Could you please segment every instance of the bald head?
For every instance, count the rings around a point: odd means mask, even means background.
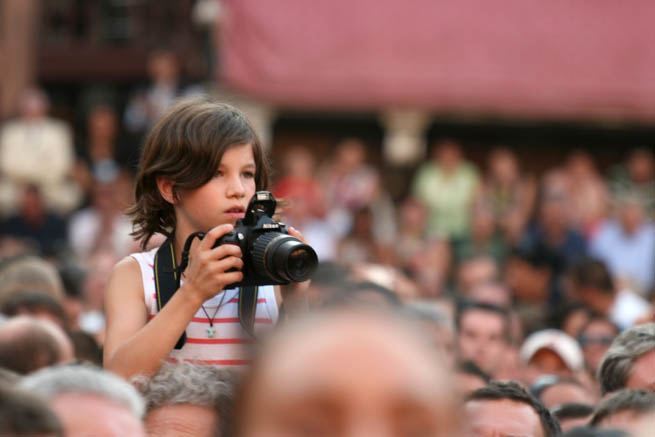
[[[0,366],[14,371],[20,374],[27,374],[38,369],[59,363],[70,362],[74,357],[74,350],[71,340],[63,330],[53,322],[26,316],[18,316],[12,318],[0,325]]]
[[[312,435],[353,436],[387,436],[398,430],[429,436],[457,435],[459,414],[448,374],[434,348],[410,327],[393,316],[343,309],[323,313],[304,320],[291,322],[280,329],[261,350],[261,354],[246,378],[237,408],[238,436],[294,436],[310,430]]]

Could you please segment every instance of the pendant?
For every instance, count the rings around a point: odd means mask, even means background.
[[[207,337],[210,338],[214,338],[216,331],[214,327],[212,326],[210,326],[206,328]]]

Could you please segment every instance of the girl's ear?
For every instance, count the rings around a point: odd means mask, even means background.
[[[176,198],[174,190],[174,182],[170,178],[162,177],[157,177],[156,181],[158,189],[162,197],[169,203],[173,205],[176,203]]]

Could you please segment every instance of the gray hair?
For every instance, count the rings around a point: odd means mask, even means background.
[[[634,363],[641,356],[651,351],[655,350],[655,323],[649,323],[635,326],[625,331],[615,338],[610,347],[605,354],[599,366],[597,374],[597,378],[600,383],[602,395],[625,388],[625,385],[628,379]]]
[[[136,417],[140,419],[144,416],[145,405],[144,400],[133,386],[118,376],[97,367],[86,365],[61,365],[43,369],[25,377],[20,381],[19,386],[35,394],[44,400],[49,401],[59,395],[69,393],[97,395],[125,407]]]
[[[191,404],[215,408],[223,418],[231,413],[233,399],[236,382],[236,374],[232,371],[214,366],[202,365],[186,362],[181,363],[164,363],[158,372],[149,378],[142,376],[135,377],[132,381],[139,389],[146,401],[146,408],[148,412],[157,407],[174,404]]]
[[[651,413],[655,413],[655,392],[643,389],[626,389],[619,391],[608,398],[604,399],[598,404],[592,417],[589,423],[594,427],[598,426],[606,419],[617,413],[628,410],[633,412],[639,415]]]
[[[455,332],[455,328],[453,320],[451,316],[433,302],[425,300],[421,300],[417,301],[411,301],[405,304],[402,311],[403,315],[411,321],[415,321],[429,323],[433,323],[445,329]]]

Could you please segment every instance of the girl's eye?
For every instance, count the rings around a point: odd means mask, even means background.
[[[249,178],[253,178],[255,177],[255,173],[253,172],[244,172],[243,175],[244,177]]]

